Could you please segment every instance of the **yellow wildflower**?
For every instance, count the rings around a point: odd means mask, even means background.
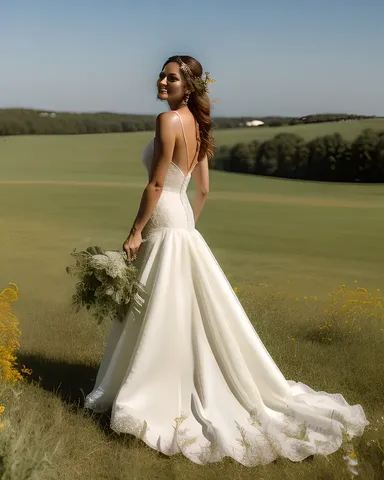
[[[2,414],[5,410],[5,406],[1,405],[0,406],[0,414]]]
[[[292,337],[291,339],[293,342],[297,340],[296,339]]]
[[[0,292],[0,381],[11,382],[16,382],[22,379],[22,377],[16,366],[17,359],[15,354],[19,347],[20,347],[19,340],[21,333],[18,327],[18,321],[11,309],[11,303],[17,301],[18,297],[18,286],[10,282],[10,287],[6,288]]]
[[[23,366],[20,370],[21,372],[26,374],[28,375],[32,375],[33,371],[34,370],[27,368],[24,364]]]

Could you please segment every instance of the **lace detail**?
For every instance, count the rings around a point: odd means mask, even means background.
[[[327,455],[333,453],[356,436],[361,434],[368,423],[364,415],[356,417],[352,415],[344,425],[329,418],[329,428],[321,428],[317,425],[312,425],[301,418],[292,408],[288,408],[286,414],[282,414],[276,419],[264,414],[260,415],[256,411],[252,411],[248,419],[248,425],[242,425],[234,420],[238,433],[238,437],[233,437],[231,442],[223,443],[210,421],[210,431],[203,436],[201,432],[197,435],[189,433],[191,429],[183,426],[190,416],[187,412],[173,419],[173,437],[166,442],[159,432],[152,431],[151,427],[146,420],[137,418],[131,414],[127,413],[126,407],[116,407],[112,415],[111,428],[117,432],[131,434],[142,440],[149,446],[167,455],[182,454],[196,463],[203,464],[220,461],[225,457],[230,457],[246,466],[265,465],[280,457],[284,457],[294,461],[301,461],[309,456],[317,454]],[[356,429],[356,419],[360,427]],[[361,410],[357,409],[356,414]],[[343,403],[347,404],[343,398]]]

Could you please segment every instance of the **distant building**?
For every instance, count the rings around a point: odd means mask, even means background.
[[[43,117],[49,117],[54,118],[56,117],[56,113],[54,112],[48,113],[50,112],[42,112],[38,114],[40,115],[38,116]]]
[[[264,125],[264,122],[260,120],[251,120],[253,121],[248,121],[244,124],[249,127],[260,126]]]

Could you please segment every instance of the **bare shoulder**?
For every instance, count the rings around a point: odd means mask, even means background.
[[[175,112],[171,111],[166,111],[168,112],[163,112],[158,115],[156,119],[156,122],[157,126],[162,127],[168,127],[172,126],[177,115]]]

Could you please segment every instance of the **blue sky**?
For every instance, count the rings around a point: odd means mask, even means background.
[[[384,115],[384,26],[384,0],[239,0],[235,1],[219,0],[170,1],[130,0],[0,0],[0,107],[16,106],[69,111],[113,111],[131,113],[158,113],[167,109],[167,105],[156,100],[155,81],[164,61],[172,54],[189,54],[196,57],[217,81],[211,87],[211,97],[217,100],[212,114],[229,116],[298,115],[320,112],[342,112]]]

